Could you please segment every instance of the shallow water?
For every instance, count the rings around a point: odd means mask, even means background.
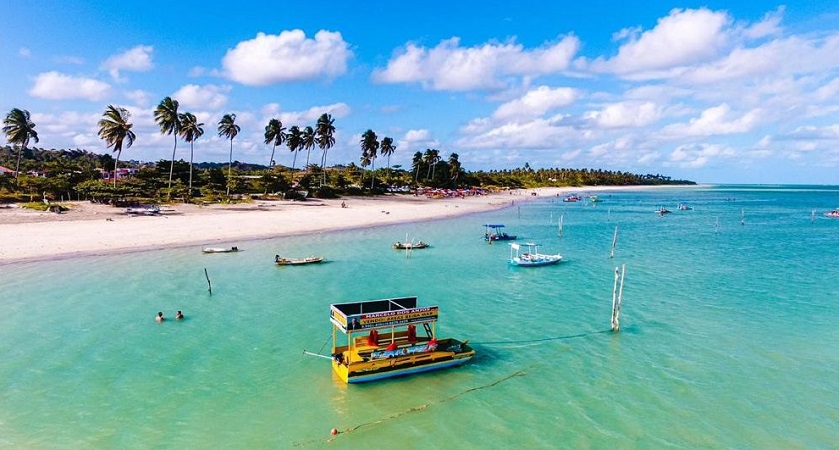
[[[698,188],[597,194],[604,202],[567,204],[552,196],[481,215],[372,229],[234,243],[242,252],[205,255],[195,248],[6,265],[0,276],[0,448],[279,448],[324,446],[333,427],[343,431],[329,445],[344,448],[426,447],[431,448],[619,448],[648,447],[827,448],[839,441],[838,337],[834,316],[839,221],[820,214],[839,205],[839,188],[803,186],[721,186]],[[303,350],[328,354],[330,341],[329,303],[417,295],[422,305],[440,305],[439,335],[470,339],[479,356],[461,368],[348,387],[332,375],[328,360],[302,355]],[[561,252],[565,260],[557,266],[524,269],[507,266],[508,246],[483,242],[483,222],[505,223],[520,241],[537,241],[545,253]],[[627,264],[621,333],[608,332],[615,266]],[[313,266],[275,267],[274,254],[295,257],[322,255],[330,262]],[[390,243],[407,235],[433,245],[410,255],[390,250]],[[177,310],[185,311],[186,320],[154,323],[157,310],[172,318]],[[608,257],[615,226],[620,231],[614,260]],[[653,211],[663,204],[674,212],[659,218]],[[689,212],[675,209],[681,200],[695,208]],[[209,295],[205,267],[213,285]]]

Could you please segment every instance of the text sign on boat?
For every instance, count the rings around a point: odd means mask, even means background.
[[[426,322],[432,320],[436,320],[438,316],[438,306],[429,306],[431,307],[413,308],[395,311],[391,311],[368,314],[361,315],[360,324],[362,329],[377,327],[381,327],[395,325],[402,325],[417,322]]]

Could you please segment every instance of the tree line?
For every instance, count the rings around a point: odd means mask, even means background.
[[[267,165],[241,163],[233,160],[233,141],[241,130],[234,114],[224,114],[217,125],[217,134],[231,142],[225,174],[220,163],[194,163],[194,144],[204,133],[204,125],[189,111],[181,112],[177,101],[167,96],[154,109],[154,118],[162,134],[174,136],[172,158],[154,163],[143,163],[133,160],[120,162],[122,151],[131,147],[136,139],[128,110],[114,105],[107,106],[98,122],[98,135],[115,156],[95,154],[81,149],[65,150],[29,148],[29,143],[40,143],[29,111],[14,108],[3,119],[3,132],[10,146],[0,147],[0,166],[14,166],[13,175],[0,175],[0,201],[47,195],[53,198],[98,199],[111,202],[132,199],[151,201],[193,200],[208,201],[228,200],[243,195],[279,194],[291,199],[304,195],[327,198],[342,195],[365,195],[383,193],[395,187],[427,186],[440,188],[485,187],[527,188],[545,186],[693,184],[686,180],[674,180],[662,175],[645,175],[589,169],[531,169],[528,164],[518,169],[468,172],[461,165],[458,154],[451,152],[445,160],[438,149],[415,152],[409,169],[389,163],[391,156],[397,149],[391,137],[381,138],[371,128],[361,135],[359,164],[327,166],[328,151],[335,145],[335,121],[329,113],[322,114],[313,126],[292,125],[287,129],[278,117],[269,119],[264,130],[264,143],[272,146]],[[274,158],[277,147],[284,146],[294,154],[291,167],[276,165]],[[190,145],[189,161],[176,160],[177,147],[180,140]],[[296,169],[297,156],[301,150],[307,150],[304,169]],[[121,178],[116,175],[116,169],[135,169],[133,176]],[[311,151],[316,147],[321,151],[319,164],[310,162]],[[376,169],[375,161],[380,155],[387,158],[386,169]],[[102,172],[114,173],[112,183],[103,182]]]

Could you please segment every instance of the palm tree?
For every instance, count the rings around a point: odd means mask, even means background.
[[[425,163],[428,164],[428,168],[426,180],[432,178],[432,170],[435,168],[436,164],[440,159],[439,154],[439,150],[433,149],[427,149],[425,153],[423,158]]]
[[[302,135],[299,126],[295,125],[289,128],[289,132],[286,136],[286,144],[291,152],[294,154],[292,168],[291,167],[292,175],[292,182],[293,180],[296,161],[297,151],[302,148]]]
[[[184,140],[190,144],[190,158],[189,165],[190,169],[189,180],[189,190],[188,197],[191,197],[192,193],[193,169],[194,141],[201,137],[204,133],[203,127],[205,123],[198,123],[196,116],[189,112],[187,112],[179,115],[180,125],[180,133]]]
[[[459,161],[459,156],[456,152],[449,155],[448,163],[450,167],[451,180],[455,185],[457,188],[456,184],[462,167]]]
[[[374,163],[379,145],[378,138],[375,132],[370,129],[368,129],[362,136],[360,143],[362,151],[362,157],[361,159],[363,167],[371,163],[373,164],[373,171],[375,167]],[[373,184],[375,180],[374,175],[371,184],[371,191],[373,188]]]
[[[415,173],[415,184],[419,183],[418,182],[418,173],[420,168],[423,161],[423,155],[421,152],[417,151],[414,155],[412,161],[412,168],[414,169]]]
[[[316,140],[315,135],[314,129],[310,126],[306,126],[303,131],[301,137],[301,146],[307,150],[306,167],[308,171],[309,165],[309,159],[310,151],[315,145]]]
[[[388,182],[390,182],[390,158],[393,153],[397,148],[393,145],[393,139],[389,137],[385,137],[381,143],[381,154],[388,157],[388,170],[387,168],[388,175]]]
[[[170,170],[168,184],[168,188],[171,189],[173,170],[178,138],[181,133],[180,130],[181,125],[178,110],[179,105],[178,101],[166,96],[156,108],[154,114],[154,119],[159,126],[162,134],[174,134],[174,143],[173,152],[170,164]]]
[[[98,123],[99,129],[98,136],[106,141],[107,147],[113,147],[113,151],[117,153],[114,169],[114,188],[116,186],[119,158],[125,141],[125,148],[131,148],[136,137],[135,134],[131,129],[133,124],[129,122],[130,114],[125,108],[108,105],[102,117]]]
[[[230,190],[232,160],[233,140],[237,135],[240,130],[239,126],[235,124],[236,114],[225,114],[219,122],[217,130],[220,137],[223,136],[230,140],[230,147],[228,171],[227,182],[227,196],[229,196]]]
[[[264,143],[267,144],[272,143],[272,151],[269,163],[269,167],[274,166],[274,155],[276,146],[281,145],[286,141],[285,129],[281,121],[272,117],[269,121],[265,128],[265,133],[264,135],[265,139]]]
[[[10,144],[18,145],[17,159],[15,173],[15,179],[17,183],[19,174],[21,153],[28,145],[31,138],[36,143],[40,142],[37,133],[34,129],[36,125],[30,120],[30,111],[13,108],[7,115],[3,122],[4,126],[2,130],[6,136],[7,140]]]
[[[335,134],[334,120],[330,114],[324,113],[318,119],[316,125],[316,138],[317,144],[322,151],[321,167],[323,171],[323,177],[322,184],[326,184],[326,160],[328,151],[335,143],[334,132]]]

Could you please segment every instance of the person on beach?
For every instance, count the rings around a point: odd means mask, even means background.
[[[176,313],[176,318],[177,320],[181,320],[184,319],[184,316],[181,310],[178,310],[177,315]]]
[[[155,319],[157,323],[163,322],[165,319],[162,312],[158,312],[158,313]]]

